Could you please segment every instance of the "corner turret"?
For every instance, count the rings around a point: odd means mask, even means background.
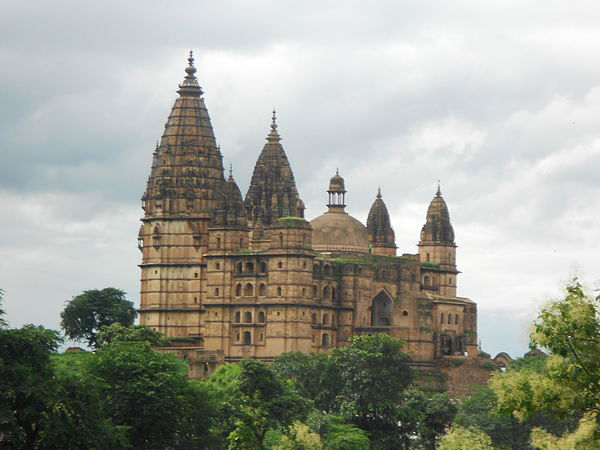
[[[394,232],[391,226],[391,222],[387,208],[382,198],[381,191],[379,188],[376,198],[369,212],[367,222],[367,229],[369,236],[369,242],[373,254],[388,256],[396,256],[396,249]]]
[[[455,297],[458,272],[456,268],[456,248],[454,231],[450,219],[448,208],[442,196],[440,187],[438,183],[438,188],[435,196],[431,202],[427,211],[426,222],[421,231],[421,238],[418,245],[421,264],[422,289],[436,291],[439,295]]]

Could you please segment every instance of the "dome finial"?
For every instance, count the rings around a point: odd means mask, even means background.
[[[378,189],[377,198],[381,199],[382,197],[381,193],[381,189],[379,185]]]
[[[437,197],[441,197],[440,180],[438,180],[437,190],[436,195]]]

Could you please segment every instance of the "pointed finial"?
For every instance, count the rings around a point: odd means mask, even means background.
[[[441,197],[440,180],[438,180],[438,183],[436,195],[437,197]]]
[[[197,70],[194,65],[194,60],[193,53],[190,49],[188,60],[188,65],[185,69],[186,74],[187,74],[183,82],[179,87],[178,93],[181,95],[200,97],[203,93],[194,74],[195,74]]]
[[[233,179],[232,172],[232,163],[230,163],[229,172],[229,179]]]
[[[336,175],[339,175],[339,168],[336,168]]]
[[[274,132],[275,131],[277,127],[276,118],[276,111],[277,110],[273,109],[272,114],[272,123],[271,128]]]
[[[277,127],[278,127],[276,120],[276,111],[274,108],[272,114],[272,119],[271,130],[267,138],[268,142],[277,142],[281,139],[277,131]]]
[[[378,189],[377,198],[381,199],[382,197],[381,193],[381,189],[379,186]]]

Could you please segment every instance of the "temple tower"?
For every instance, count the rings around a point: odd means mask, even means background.
[[[429,206],[426,218],[426,222],[422,229],[418,246],[421,265],[422,289],[434,291],[443,296],[456,297],[457,276],[458,272],[456,266],[456,248],[454,232],[450,220],[449,212],[438,185],[436,194]]]
[[[391,226],[391,222],[387,208],[382,198],[381,191],[379,188],[376,199],[372,205],[368,215],[367,224],[367,229],[369,236],[369,243],[372,253],[377,255],[392,256],[396,256],[396,249],[394,232]]]
[[[249,188],[244,203],[248,214],[249,226],[256,231],[257,236],[252,240],[260,240],[264,234],[263,227],[268,227],[278,218],[291,216],[304,217],[304,204],[299,197],[290,163],[280,142],[281,138],[277,130],[275,111],[273,111],[271,130],[267,137],[267,141],[256,163]]]
[[[153,154],[151,171],[142,200],[144,215],[138,238],[139,247],[142,253],[140,323],[154,328],[169,337],[184,336],[200,337],[202,333],[202,299],[205,294],[206,265],[202,256],[207,250],[209,224],[225,183],[223,173],[222,156],[216,143],[210,119],[202,96],[203,92],[195,75],[194,59],[191,52],[184,80],[177,91],[179,95],[173,106],[160,141]]]

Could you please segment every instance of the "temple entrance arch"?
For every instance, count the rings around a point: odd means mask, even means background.
[[[371,326],[391,326],[392,322],[393,300],[386,291],[382,290],[373,298],[371,309]]]

